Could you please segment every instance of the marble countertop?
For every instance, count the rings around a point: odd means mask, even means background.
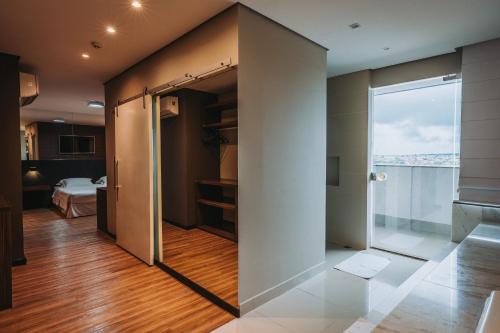
[[[474,332],[480,318],[486,298],[490,295],[491,291],[500,288],[500,225],[480,224],[422,281],[413,289],[393,311],[374,328],[373,332],[411,333],[416,332]]]

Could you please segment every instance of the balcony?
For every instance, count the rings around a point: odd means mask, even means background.
[[[373,246],[379,247],[425,258],[430,258],[442,247],[449,243],[451,234],[452,201],[458,198],[458,183],[459,167],[387,165],[376,165],[375,171],[388,173],[387,181],[374,183],[374,196],[373,209],[374,213]]]

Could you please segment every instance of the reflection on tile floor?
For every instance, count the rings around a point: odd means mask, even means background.
[[[417,257],[427,259],[431,259],[444,248],[448,246],[451,242],[451,235],[445,235],[434,233],[404,229],[400,229],[378,226],[373,229],[373,247],[384,249]]]
[[[261,333],[288,332],[327,333],[342,332],[351,326],[358,318],[366,315],[378,305],[389,298],[403,282],[426,263],[422,261],[372,249],[365,252],[388,258],[391,262],[387,267],[373,278],[368,280],[343,272],[333,269],[334,266],[359,251],[332,246],[327,249],[325,271],[240,318],[236,319],[213,332],[220,333],[244,333],[257,332]]]
[[[426,282],[422,282],[415,288],[411,292],[398,306],[374,331],[375,332],[417,333],[422,332],[448,332],[459,333],[474,332],[484,304],[484,299],[472,293],[463,292],[463,291],[445,287]],[[428,320],[430,318],[435,320]]]

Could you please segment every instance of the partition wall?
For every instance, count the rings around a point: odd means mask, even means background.
[[[326,109],[326,49],[238,3],[226,10],[109,81],[105,85],[108,165],[108,182],[114,185],[108,192],[108,229],[116,232],[117,244],[148,264],[155,264],[234,315],[246,312],[285,291],[320,270],[325,258],[324,248]],[[177,102],[177,110],[166,113],[163,106]]]

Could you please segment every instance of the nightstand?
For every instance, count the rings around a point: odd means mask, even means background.
[[[96,206],[97,216],[97,228],[102,231],[106,233],[109,233],[107,227],[107,188],[105,187],[98,187],[96,191],[96,202],[97,208]]]
[[[40,185],[33,185],[23,186],[23,210],[41,208],[46,208],[50,206],[51,198],[51,194],[52,190],[50,185],[44,184]]]

